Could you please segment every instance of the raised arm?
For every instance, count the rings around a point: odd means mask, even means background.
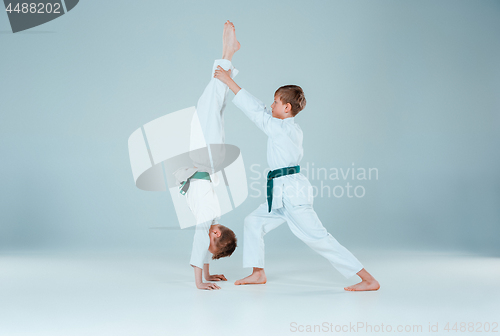
[[[214,78],[215,78],[219,79],[222,83],[226,84],[229,88],[234,94],[237,94],[241,89],[235,82],[231,77],[231,69],[227,70],[227,71],[222,68],[221,66],[217,66],[216,70],[214,72]]]
[[[214,77],[217,78],[227,85],[235,94],[233,102],[239,108],[262,130],[269,136],[273,136],[280,133],[282,124],[281,120],[272,117],[271,113],[267,110],[265,105],[259,100],[245,90],[240,88],[230,76],[230,71],[226,71],[221,68],[217,68],[214,73]]]
[[[283,120],[273,117],[271,111],[258,99],[242,88],[233,99],[233,103],[240,109],[269,137],[276,137],[283,133]]]

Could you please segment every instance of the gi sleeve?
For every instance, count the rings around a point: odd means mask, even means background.
[[[281,132],[282,128],[282,122],[280,119],[272,117],[271,113],[261,101],[252,95],[242,88],[235,96],[233,99],[233,103],[240,109],[267,135],[271,137]]]
[[[195,228],[195,232],[193,242],[190,264],[199,268],[203,269],[204,263],[208,263],[210,259],[211,253],[209,253],[208,249],[210,245],[209,231],[212,221],[208,221],[197,225]]]

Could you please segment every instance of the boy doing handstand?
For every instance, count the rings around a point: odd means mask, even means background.
[[[212,77],[198,102],[196,112],[203,135],[202,143],[206,144],[211,160],[193,160],[197,167],[185,169],[179,169],[175,174],[178,181],[183,183],[181,191],[185,194],[188,206],[196,218],[197,222],[194,238],[190,263],[194,269],[196,288],[210,290],[221,288],[216,284],[202,281],[202,272],[207,281],[228,281],[223,274],[209,275],[209,252],[213,255],[212,260],[230,256],[235,250],[237,241],[234,232],[230,229],[217,223],[220,215],[220,206],[212,184],[216,171],[217,161],[222,161],[224,156],[220,149],[224,147],[224,131],[223,114],[228,87],[217,79]],[[223,59],[216,60],[212,69],[212,75],[217,67],[232,70],[234,76],[237,72],[231,64],[232,57],[239,48],[239,44],[236,40],[234,27],[231,22],[227,21],[224,26],[223,39]],[[196,144],[194,148],[200,147]]]

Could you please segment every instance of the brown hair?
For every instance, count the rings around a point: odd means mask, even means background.
[[[225,257],[231,256],[237,246],[237,240],[234,232],[230,229],[224,226],[219,224],[219,228],[221,232],[221,236],[215,241],[215,246],[216,244],[217,251],[212,257],[213,260],[219,259]]]
[[[287,85],[281,87],[276,90],[275,95],[279,97],[283,104],[290,103],[292,108],[291,110],[292,116],[296,116],[298,113],[304,109],[306,105],[306,101],[304,93],[301,87],[296,85]]]

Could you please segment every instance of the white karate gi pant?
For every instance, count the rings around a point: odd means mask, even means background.
[[[231,77],[234,78],[238,72],[229,60],[219,59],[214,61],[211,74],[211,78],[199,99],[196,110],[196,114],[192,120],[201,127],[201,132],[194,130],[198,128],[192,126],[190,141],[190,156],[196,166],[199,168],[198,171],[205,171],[211,174],[220,169],[220,165],[224,162],[225,154],[225,147],[220,145],[225,144],[224,120],[223,115],[226,105],[226,98],[229,90],[228,86],[218,79],[213,77],[215,71],[219,65],[225,70],[231,69]],[[194,149],[203,148],[208,145],[208,157],[204,152],[194,151]]]
[[[292,232],[300,239],[315,251],[327,259],[341,274],[347,278],[351,277],[364,268],[357,258],[336,240],[324,227],[313,209],[312,204],[292,205],[287,198],[283,198],[283,208],[273,209],[269,214],[267,202],[263,203],[258,208],[245,218],[244,225],[243,267],[253,267],[264,268],[264,235],[277,227],[286,221]]]
[[[197,224],[218,220],[221,215],[221,208],[217,196],[213,187],[221,183],[214,173],[216,169],[224,160],[225,152],[222,146],[208,151],[209,155],[190,156],[197,168],[180,169],[176,174],[177,181],[184,181],[196,171],[201,171],[208,172],[211,176],[212,181],[192,179],[186,195],[188,207],[189,207],[196,219]],[[231,69],[231,76],[234,77],[238,71],[234,68],[229,60],[219,59],[214,61],[211,74],[211,78],[198,101],[197,108],[197,115],[201,128],[203,134],[191,134],[191,142],[190,147],[195,148],[202,147],[213,144],[224,144],[224,127],[223,112],[225,108],[228,89],[227,85],[223,83],[218,79],[212,76],[219,65],[226,70]]]

